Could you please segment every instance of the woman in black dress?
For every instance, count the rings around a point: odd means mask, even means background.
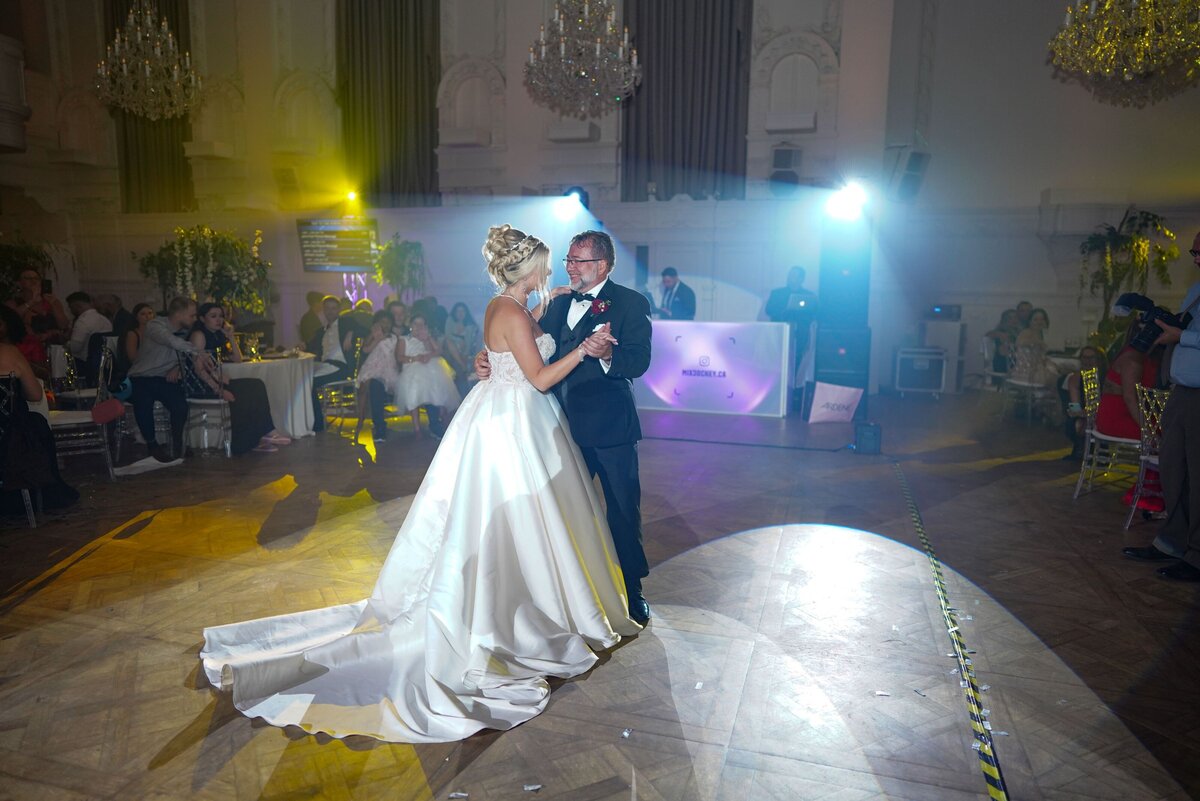
[[[272,452],[278,450],[278,446],[290,444],[291,439],[276,429],[271,416],[265,385],[261,380],[253,378],[224,379],[223,386],[218,384],[215,374],[201,370],[194,370],[196,381],[189,381],[189,390],[210,397],[220,397],[230,403],[231,439],[231,452],[235,455],[249,451]],[[219,304],[205,303],[198,307],[197,319],[189,338],[193,344],[217,355],[220,362],[241,362],[243,357],[233,335],[233,327],[226,321],[223,308]]]

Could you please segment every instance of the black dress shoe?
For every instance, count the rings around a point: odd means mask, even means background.
[[[1157,569],[1156,574],[1164,578],[1178,581],[1189,582],[1200,582],[1200,569],[1186,562],[1179,560],[1175,564]]]
[[[640,593],[634,594],[631,593],[629,597],[629,614],[631,618],[640,625],[647,625],[651,615],[648,603]]]
[[[1178,558],[1162,552],[1153,546],[1146,546],[1142,547],[1126,547],[1122,549],[1122,554],[1128,558],[1141,561],[1170,561]]]

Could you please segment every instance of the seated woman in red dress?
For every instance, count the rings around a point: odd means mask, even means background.
[[[1098,433],[1135,440],[1141,438],[1141,417],[1137,401],[1136,384],[1151,388],[1157,385],[1162,350],[1161,346],[1144,353],[1133,348],[1129,343],[1143,327],[1141,321],[1134,321],[1128,329],[1124,345],[1105,375],[1100,402],[1095,419],[1095,427]],[[1164,507],[1162,497],[1142,497],[1137,506],[1149,512],[1161,511]],[[1148,487],[1153,489],[1159,487],[1157,470],[1147,468],[1145,481]],[[1122,498],[1126,506],[1132,501],[1133,487]]]

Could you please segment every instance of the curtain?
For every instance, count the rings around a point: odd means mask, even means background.
[[[435,149],[437,142],[436,95],[440,78],[440,25],[438,0],[406,0],[399,2],[372,0],[339,0],[337,10],[337,54],[338,100],[342,110],[343,138],[348,177],[368,204],[385,207],[435,205],[439,203]]]
[[[707,196],[742,198],[745,194],[746,144],[753,0],[625,0],[624,18],[634,40],[643,69],[642,83],[624,111],[622,150],[622,200],[646,201],[648,181],[656,184],[656,196],[663,200],[684,192],[699,200]]]
[[[110,110],[116,124],[122,211],[130,213],[191,211],[195,205],[191,167],[184,153],[183,143],[192,137],[189,116],[165,120],[152,121],[115,108]],[[159,21],[165,16],[181,50],[190,50],[190,29],[187,0],[157,0]],[[111,43],[119,27],[123,26],[132,2],[128,0],[104,0],[106,45]]]

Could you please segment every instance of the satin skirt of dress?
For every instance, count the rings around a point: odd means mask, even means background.
[[[234,705],[247,715],[340,737],[358,734],[393,742],[444,742],[462,739],[481,729],[508,729],[538,715],[548,702],[547,676],[572,677],[588,671],[597,661],[592,649],[605,649],[641,629],[628,616],[623,578],[593,485],[557,401],[527,386],[485,381],[473,388],[446,433],[385,562],[370,598],[354,603],[205,629],[202,665],[212,685],[232,690]]]

